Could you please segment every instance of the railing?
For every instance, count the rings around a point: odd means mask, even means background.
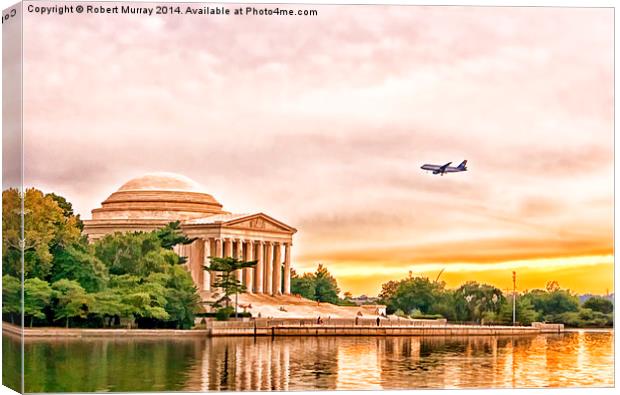
[[[281,318],[258,318],[248,321],[216,321],[210,320],[206,322],[207,328],[216,328],[220,329],[229,328],[264,328],[284,326],[314,327],[319,326],[333,326],[344,327],[367,326],[406,327],[426,327],[447,326],[447,319],[427,320],[385,319],[381,318],[378,324],[377,319],[365,318],[324,318],[319,319]]]

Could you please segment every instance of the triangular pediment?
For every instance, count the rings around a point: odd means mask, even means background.
[[[230,228],[245,229],[261,231],[286,232],[292,234],[296,232],[297,230],[263,213],[249,215],[223,222],[223,226]]]

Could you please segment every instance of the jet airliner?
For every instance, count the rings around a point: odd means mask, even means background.
[[[443,165],[424,164],[421,169],[430,171],[434,174],[440,174],[442,177],[446,173],[453,173],[467,171],[466,163],[467,165],[467,160],[464,160],[458,167],[448,166],[453,162],[449,162]]]

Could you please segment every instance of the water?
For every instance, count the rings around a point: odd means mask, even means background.
[[[511,387],[613,387],[613,331],[591,332],[580,331],[562,334],[507,337],[480,336],[476,337],[288,337],[272,338],[154,339],[80,339],[28,340],[25,345],[25,376],[27,392],[154,391],[257,390],[312,390]],[[18,338],[3,336],[4,382],[8,384],[18,375],[19,364],[10,359],[11,351],[19,352]]]

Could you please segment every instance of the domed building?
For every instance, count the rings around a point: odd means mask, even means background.
[[[267,294],[271,295],[290,294],[290,277],[292,237],[297,230],[263,213],[247,214],[234,214],[223,209],[223,205],[194,181],[186,177],[170,173],[152,173],[128,181],[101,203],[101,207],[92,210],[92,220],[84,220],[84,233],[93,241],[111,233],[134,231],[152,231],[174,221],[180,221],[182,229],[188,237],[198,239],[191,244],[176,247],[179,254],[188,258],[187,266],[197,287],[208,295],[212,288],[213,280],[203,268],[210,256],[234,256],[244,260],[258,260],[256,267],[244,269],[243,273],[239,272],[239,280],[243,281],[249,293]]]

